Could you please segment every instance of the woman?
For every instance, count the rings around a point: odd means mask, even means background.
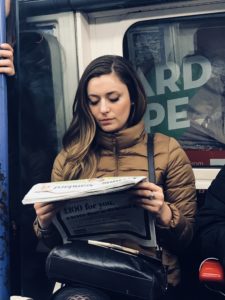
[[[146,98],[143,87],[137,76],[127,60],[119,56],[106,55],[98,58],[90,63],[84,72],[79,83],[73,107],[73,119],[63,139],[63,149],[56,158],[52,172],[52,181],[111,176],[127,176],[148,175],[147,142],[147,136],[142,119],[146,109]],[[158,242],[163,248],[162,260],[164,264],[168,266],[168,278],[169,286],[174,287],[178,285],[180,280],[180,273],[178,261],[176,255],[190,243],[193,233],[193,221],[196,203],[195,184],[192,169],[188,159],[178,143],[174,139],[161,134],[156,134],[154,139],[156,184],[147,181],[139,184],[134,192],[136,196],[136,203],[156,216],[156,226]],[[37,219],[34,225],[37,236],[43,239],[50,247],[60,242],[60,238],[52,224],[52,219],[61,208],[63,204],[52,204],[36,203],[34,207],[37,215]],[[126,240],[120,240],[121,245],[136,248],[140,247]],[[147,249],[152,254],[153,249]]]

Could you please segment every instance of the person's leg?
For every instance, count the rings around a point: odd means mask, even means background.
[[[59,290],[53,295],[51,299],[54,300],[110,300],[110,298],[103,292],[99,290],[92,288],[87,287],[83,287],[77,286],[79,287],[65,287]]]

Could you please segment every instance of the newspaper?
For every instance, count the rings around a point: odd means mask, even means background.
[[[146,179],[146,176],[129,176],[125,177],[120,177],[107,177],[88,179],[75,180],[54,182],[42,183],[37,184],[33,186],[25,196],[22,201],[23,204],[33,204],[37,202],[45,203],[72,199],[94,195],[119,191],[128,189],[129,188]]]
[[[147,178],[140,175],[136,177],[106,177],[97,179],[68,181],[37,184],[24,196],[23,204],[31,204],[37,202],[51,202],[55,201],[68,200],[54,219],[53,222],[60,233],[65,244],[75,239],[96,240],[101,240],[111,241],[115,239],[127,239],[146,247],[157,247],[155,233],[154,218],[152,214],[135,204],[134,197],[128,189]]]

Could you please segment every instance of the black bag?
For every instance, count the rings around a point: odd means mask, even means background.
[[[80,284],[85,286],[89,286],[130,296],[141,299],[156,299],[166,291],[166,272],[164,267],[159,259],[136,253],[136,250],[130,252],[122,250],[119,246],[115,245],[116,249],[110,246],[98,245],[90,244],[86,241],[77,240],[70,244],[55,247],[48,256],[46,263],[46,269],[48,278],[64,283],[71,284]]]
[[[46,271],[49,278],[59,282],[71,284],[81,284],[88,286],[95,287],[125,295],[135,297],[135,299],[146,299],[152,300],[156,299],[165,293],[167,285],[167,274],[161,260],[156,258],[144,255],[136,250],[126,248],[116,245],[94,241],[91,244],[86,241],[77,240],[69,244],[63,245],[55,247],[48,255],[46,263]],[[148,140],[149,166],[150,177],[152,182],[155,182],[153,150],[153,137],[149,136]]]

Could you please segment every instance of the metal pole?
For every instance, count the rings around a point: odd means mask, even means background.
[[[9,293],[9,222],[8,189],[8,130],[7,107],[7,98],[6,79],[4,74],[0,74],[0,300],[8,300],[10,296]],[[5,0],[0,0],[0,44],[6,41],[6,28],[5,24],[6,22],[5,13]]]

